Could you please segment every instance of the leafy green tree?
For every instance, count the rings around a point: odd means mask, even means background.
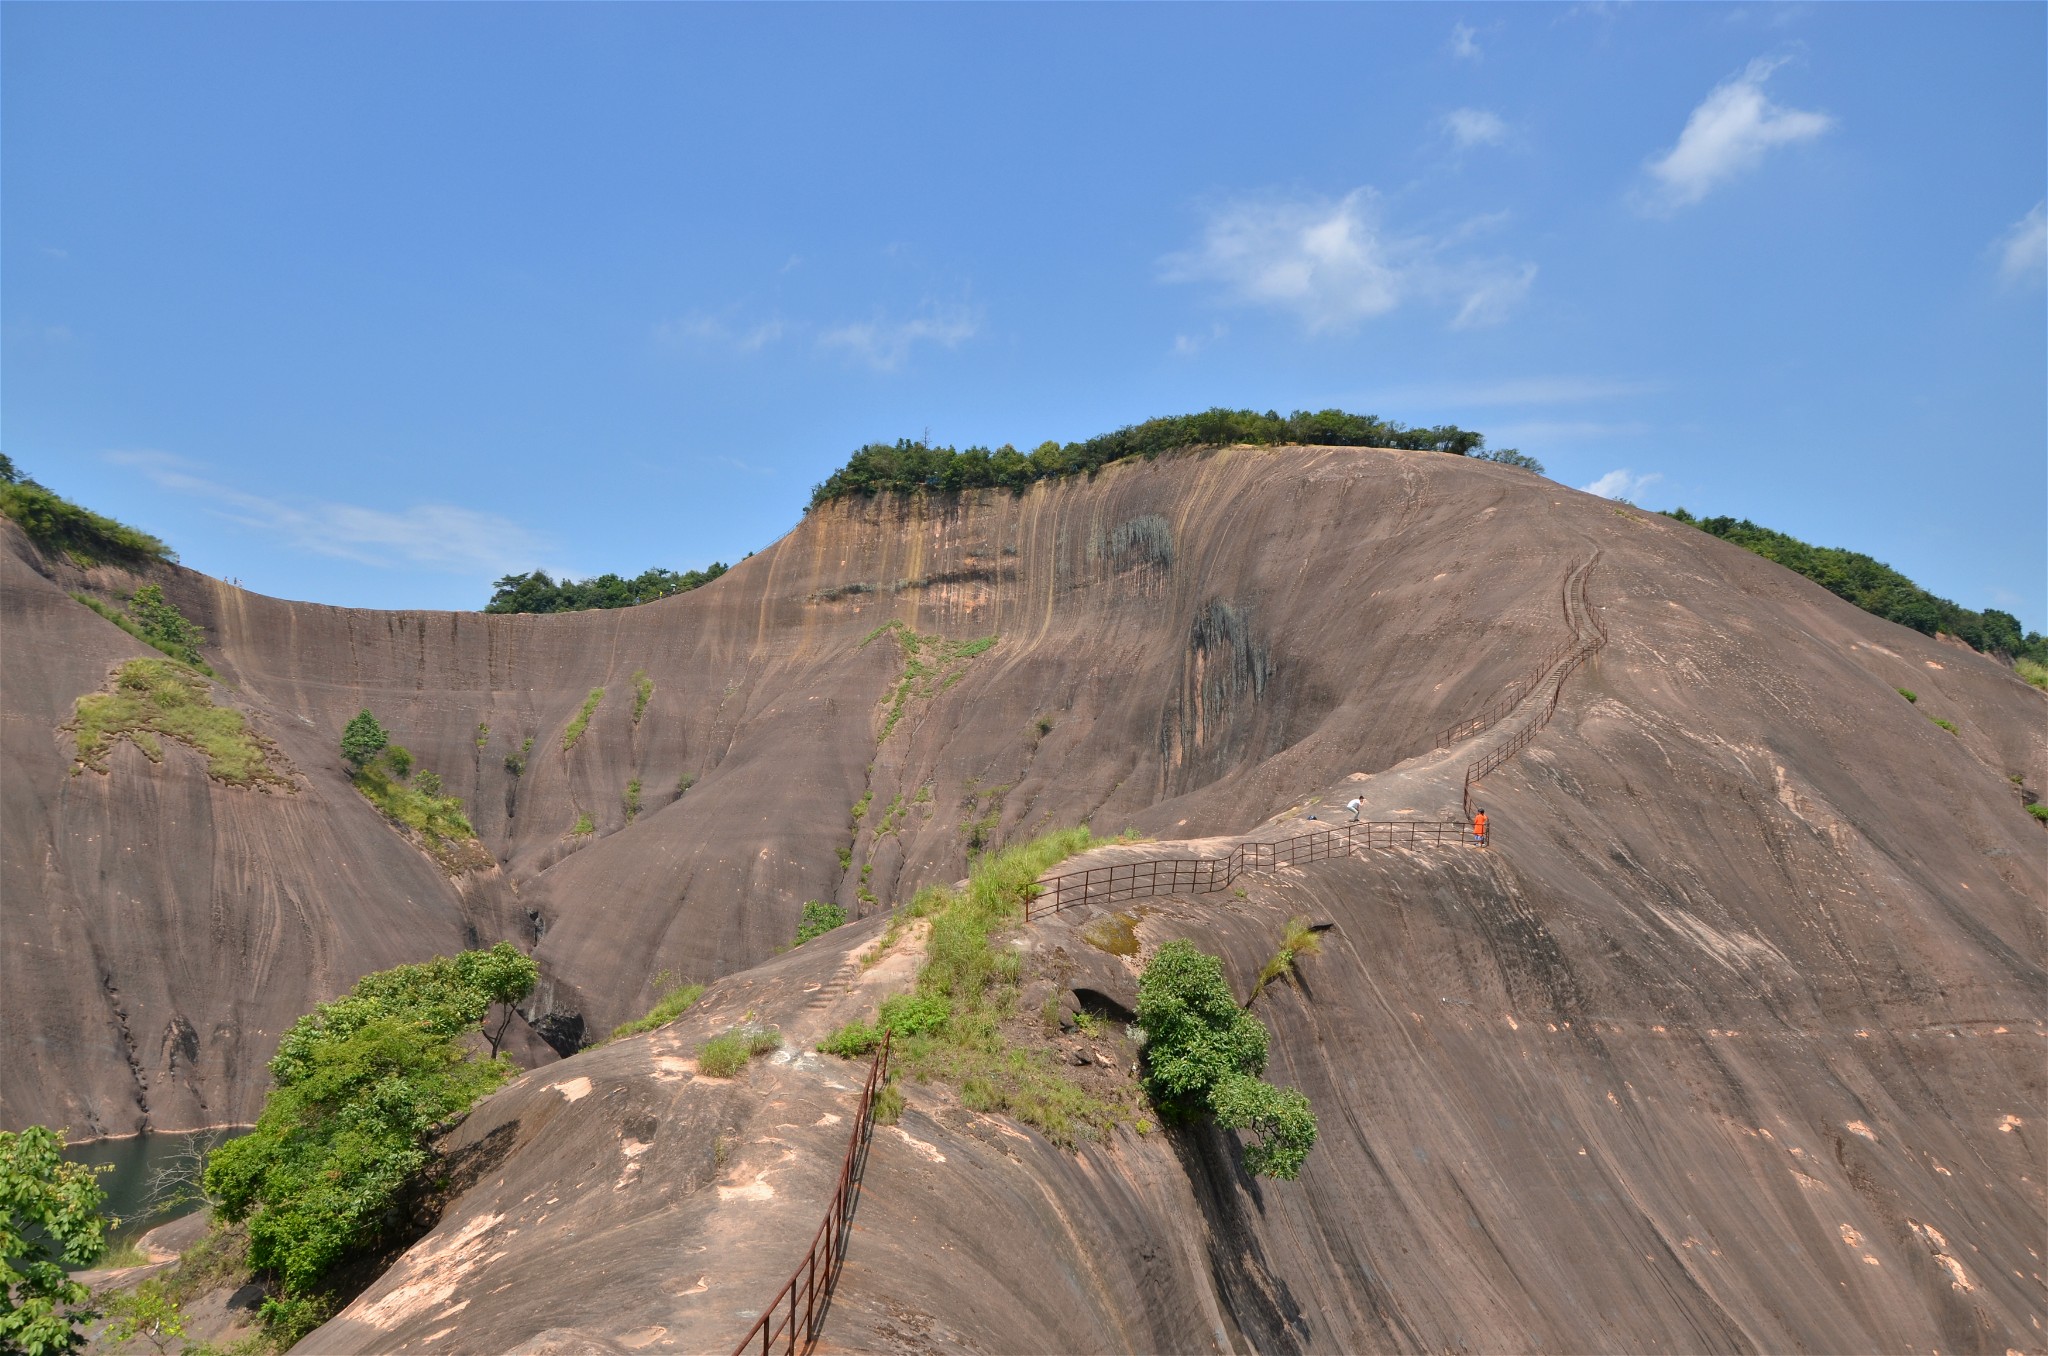
[[[1209,1091],[1229,1075],[1256,1075],[1264,1070],[1268,1053],[1268,1034],[1262,1022],[1239,1007],[1229,989],[1219,958],[1202,952],[1182,938],[1164,944],[1144,970],[1139,985],[1136,1017],[1147,1038],[1144,1082],[1150,1095],[1162,1108],[1194,1116],[1208,1110]]]
[[[333,1268],[382,1245],[404,1223],[406,1203],[431,1163],[433,1129],[514,1074],[511,1065],[495,1055],[482,1060],[463,1047],[462,1037],[477,1029],[494,1003],[513,1001],[531,991],[538,969],[506,942],[491,949],[365,975],[347,995],[304,1016],[286,1032],[270,1065],[274,1083],[253,1133],[217,1148],[205,1169],[205,1186],[223,1220],[248,1223],[251,1263],[278,1276],[286,1301],[275,1322],[295,1327],[317,1320]]]
[[[803,906],[795,941],[798,946],[847,922],[847,913],[843,907],[827,902],[813,900],[806,902]]]
[[[37,1356],[74,1350],[85,1341],[73,1323],[91,1318],[88,1288],[68,1278],[64,1266],[87,1267],[106,1254],[106,1220],[99,1214],[106,1198],[92,1168],[63,1161],[64,1136],[59,1132],[34,1124],[19,1132],[0,1132],[0,1352]],[[54,1257],[44,1238],[57,1247]]]
[[[539,975],[537,963],[507,942],[499,942],[487,951],[465,951],[456,961],[465,981],[502,1009],[497,1026],[484,1028],[492,1059],[496,1058],[515,1012],[516,1003],[530,994],[536,985]]]
[[[1487,451],[1478,451],[1471,454],[1476,458],[1531,471],[1539,476],[1546,473],[1542,463],[1534,457],[1511,447]]]
[[[1339,410],[1298,411],[1288,414],[1215,408],[1201,413],[1148,420],[1078,443],[1043,442],[1027,456],[1013,447],[953,449],[905,439],[892,444],[870,444],[857,450],[845,465],[813,490],[812,507],[843,497],[926,490],[953,491],[978,488],[1021,489],[1038,479],[1091,473],[1113,462],[1205,446],[1299,444],[1389,447],[1473,455],[1484,449],[1484,435],[1451,425],[1417,428]]]
[[[185,1335],[185,1318],[182,1308],[161,1278],[153,1278],[131,1289],[117,1289],[101,1297],[109,1321],[100,1339],[116,1348],[124,1347],[138,1337],[144,1338],[157,1353],[168,1353]]]
[[[86,566],[109,562],[132,566],[177,560],[176,553],[156,537],[77,505],[16,471],[17,480],[0,480],[0,515],[15,521],[30,538],[47,551],[60,552]]]
[[[1845,549],[1818,547],[1744,519],[1721,516],[1699,518],[1680,507],[1664,515],[1695,527],[1794,570],[1865,611],[1929,635],[1950,634],[1983,653],[2048,664],[2048,638],[2039,633],[2024,633],[2016,616],[1991,608],[1980,614],[1927,592],[1901,573],[1867,555]]]
[[[1140,977],[1136,1018],[1146,1036],[1143,1079],[1147,1090],[1166,1118],[1183,1121],[1210,1114],[1225,1128],[1250,1132],[1254,1137],[1245,1147],[1245,1166],[1253,1173],[1290,1181],[1297,1176],[1316,1138],[1317,1124],[1307,1099],[1298,1090],[1278,1088],[1258,1078],[1268,1059],[1268,1034],[1262,1023],[1235,1003],[1218,958],[1200,951],[1183,938],[1161,946]]]
[[[149,584],[138,588],[130,600],[128,610],[146,642],[184,662],[198,667],[202,662],[200,648],[205,642],[204,630],[188,620],[165,598],[159,584]]]
[[[354,770],[359,771],[389,743],[388,734],[367,708],[347,723],[341,738],[341,752]]]
[[[679,572],[656,566],[629,580],[612,572],[579,581],[566,578],[556,582],[543,571],[502,577],[495,582],[493,595],[483,610],[488,613],[546,613],[634,606],[698,588],[721,577],[730,567],[716,562],[705,569]]]
[[[1284,1180],[1295,1180],[1317,1138],[1318,1126],[1308,1099],[1296,1089],[1281,1088],[1257,1078],[1235,1073],[1220,1081],[1210,1092],[1210,1105],[1218,1124],[1228,1129],[1250,1132],[1254,1137],[1244,1148],[1245,1167],[1254,1174]]]

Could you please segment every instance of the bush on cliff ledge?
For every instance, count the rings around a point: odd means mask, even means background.
[[[334,1269],[389,1242],[406,1227],[407,1203],[435,1158],[430,1143],[435,1128],[517,1073],[503,1057],[483,1058],[464,1045],[497,1003],[509,1004],[530,991],[539,976],[534,962],[505,942],[495,947],[367,975],[344,998],[322,1005],[289,1028],[269,1066],[274,1082],[253,1133],[216,1148],[205,1169],[205,1188],[223,1222],[247,1222],[252,1266],[274,1274],[285,1300],[276,1313],[294,1326],[320,1310]]]

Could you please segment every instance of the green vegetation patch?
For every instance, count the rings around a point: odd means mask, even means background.
[[[1958,726],[1943,718],[1930,716],[1930,720],[1936,725],[1952,734],[1959,734]]]
[[[2048,662],[2023,654],[2015,659],[2015,671],[2025,681],[2037,688],[2048,690]]]
[[[1135,929],[1147,910],[1140,908],[1113,913],[1095,920],[1082,929],[1082,939],[1097,949],[1118,956],[1135,956],[1140,948]]]
[[[509,1005],[533,990],[538,967],[508,943],[364,976],[346,996],[317,1008],[287,1030],[269,1067],[274,1081],[253,1133],[213,1150],[203,1180],[221,1222],[247,1225],[251,1266],[275,1274],[281,1293],[277,1309],[265,1305],[265,1326],[296,1327],[326,1311],[338,1268],[379,1250],[404,1223],[407,1203],[425,1186],[434,1157],[429,1141],[435,1128],[517,1073],[504,1058],[480,1057],[463,1044],[497,1004]]]
[[[645,713],[654,691],[654,684],[644,670],[635,670],[632,676],[634,688],[633,724],[637,727]]]
[[[86,1306],[91,1298],[86,1286],[71,1279],[65,1268],[90,1266],[106,1255],[106,1221],[99,1213],[106,1197],[92,1168],[63,1160],[64,1134],[32,1124],[18,1132],[0,1131],[0,1351],[32,1353],[72,1351],[84,1341],[72,1324],[96,1317]]]
[[[1299,956],[1320,954],[1320,936],[1315,932],[1306,918],[1296,917],[1289,919],[1280,946],[1261,969],[1251,995],[1246,1000],[1245,1006],[1248,1010],[1269,984],[1293,970]]]
[[[1016,1013],[1021,974],[1020,953],[995,938],[1020,920],[1038,877],[1055,864],[1096,842],[1086,827],[1060,831],[977,859],[964,891],[932,886],[920,891],[903,915],[929,920],[925,960],[912,991],[884,1002],[874,1021],[849,1023],[820,1044],[821,1050],[854,1058],[873,1050],[885,1032],[893,1032],[892,1065],[903,1077],[951,1085],[970,1109],[1008,1114],[1068,1146],[1134,1118],[1137,1106],[1096,1095],[1075,1081],[1045,1048],[1022,1044],[1003,1028]]]
[[[641,810],[641,782],[638,778],[629,780],[622,795],[622,802],[627,823],[632,823]]]
[[[652,1030],[675,1020],[702,996],[706,986],[700,984],[677,983],[667,987],[651,1010],[642,1017],[617,1026],[608,1038],[614,1040]],[[664,976],[657,979],[657,985],[666,981]]]
[[[595,825],[590,813],[584,812],[579,814],[570,832],[570,836],[579,837],[588,836],[594,832]]]
[[[1484,449],[1484,435],[1448,425],[1422,429],[1338,410],[1257,413],[1216,407],[1201,413],[1152,419],[1077,443],[1043,442],[1028,455],[1007,444],[993,451],[977,446],[962,450],[910,440],[866,445],[853,453],[847,464],[812,489],[812,508],[848,496],[870,496],[884,491],[915,492],[1002,488],[1018,491],[1039,480],[1091,473],[1115,462],[1202,447],[1293,444],[1403,448],[1469,455]],[[1495,459],[1522,464],[1496,452]]]
[[[78,506],[22,474],[6,454],[0,454],[0,515],[15,521],[30,539],[45,550],[66,556],[83,568],[108,563],[133,567],[155,562],[172,563],[178,557],[165,543],[149,534]]]
[[[1235,1004],[1218,958],[1202,952],[1183,938],[1161,946],[1140,977],[1136,1016],[1146,1035],[1143,1076],[1146,1089],[1166,1119],[1184,1121],[1212,1115],[1223,1128],[1249,1131],[1253,1138],[1244,1146],[1245,1165],[1252,1173],[1290,1181],[1296,1178],[1316,1140],[1317,1124],[1306,1098],[1297,1090],[1279,1088],[1258,1078],[1267,1061],[1269,1036],[1262,1022]]]
[[[847,921],[848,915],[843,907],[825,901],[811,900],[803,904],[794,944],[800,945],[842,925]]]
[[[730,1078],[741,1072],[753,1058],[779,1048],[782,1039],[778,1033],[757,1028],[743,1027],[722,1034],[706,1041],[697,1051],[698,1072],[707,1077]]]
[[[605,688],[598,687],[591,690],[578,712],[564,731],[562,746],[565,753],[571,750],[584,734],[590,720],[605,696]]]
[[[2037,802],[2026,806],[2027,812],[2039,821],[2048,822],[2048,804]]]
[[[1903,688],[1897,688],[1896,690],[1900,696],[1910,703],[1917,703],[1918,697],[1917,692]]]
[[[1992,608],[1978,613],[1927,592],[1901,573],[1867,555],[1845,549],[1818,547],[1748,521],[1725,516],[1699,518],[1678,507],[1666,515],[1792,569],[1865,611],[1930,635],[1952,635],[1980,652],[2048,666],[2048,637],[2038,632],[2024,632],[2016,616]]]
[[[991,649],[999,638],[993,635],[966,641],[950,641],[935,635],[921,635],[900,621],[891,621],[871,632],[860,643],[861,648],[886,635],[894,635],[902,655],[905,669],[883,698],[884,719],[878,742],[885,742],[903,716],[911,699],[931,699],[964,676],[968,662]]]
[[[121,664],[107,691],[79,697],[66,728],[74,734],[78,756],[73,770],[108,771],[106,756],[115,741],[130,739],[153,763],[163,761],[162,738],[180,742],[206,756],[210,777],[236,786],[294,788],[290,777],[273,764],[274,746],[251,729],[242,712],[213,703],[208,681],[183,665],[167,659],[135,659]]]
[[[163,596],[160,586],[152,584],[138,589],[130,599],[126,610],[118,609],[82,592],[75,592],[70,596],[131,636],[211,677],[214,673],[203,661],[199,648],[204,644],[204,631],[184,617]]]
[[[351,768],[351,782],[386,818],[411,832],[430,855],[452,872],[487,867],[493,863],[467,818],[463,800],[443,793],[439,774],[417,766],[414,756],[404,747],[390,743],[388,733],[366,708],[348,722],[341,739],[341,752]]]
[[[677,572],[656,566],[630,579],[611,572],[580,581],[565,578],[557,582],[540,569],[524,575],[510,575],[495,581],[493,594],[482,611],[496,614],[549,613],[630,607],[690,591],[716,580],[729,570],[727,565],[715,562],[705,569]]]

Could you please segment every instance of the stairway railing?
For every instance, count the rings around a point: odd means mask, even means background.
[[[803,1260],[735,1349],[735,1356],[757,1351],[766,1356],[778,1351],[793,1356],[808,1352],[817,1341],[834,1286],[843,1264],[873,1128],[874,1099],[886,1080],[890,1051],[890,1035],[885,1031],[882,1045],[871,1062],[831,1205]]]

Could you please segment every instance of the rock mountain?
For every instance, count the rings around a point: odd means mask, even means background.
[[[1142,956],[1176,935],[1219,953],[1242,994],[1291,915],[1327,924],[1323,952],[1263,999],[1276,1079],[1310,1095],[1323,1136],[1298,1183],[1248,1179],[1218,1131],[1120,1133],[1072,1152],[927,1087],[875,1138],[851,1256],[825,1331],[829,1344],[867,1350],[2044,1350],[2045,839],[2017,793],[2048,774],[2048,700],[1992,660],[1868,616],[1777,566],[1687,527],[1505,467],[1426,452],[1281,447],[1182,454],[1011,493],[837,501],[706,589],[634,609],[537,617],[374,612],[274,601],[171,566],[149,575],[207,633],[217,692],[274,745],[289,787],[223,786],[190,749],[114,746],[104,773],[77,769],[66,719],[139,645],[69,596],[132,590],[137,578],[48,560],[9,525],[0,564],[4,678],[0,1118],[99,1134],[249,1121],[282,1027],[368,970],[503,937],[532,945],[544,971],[520,1049],[532,1072],[478,1106],[450,1143],[490,1163],[424,1240],[308,1345],[321,1351],[727,1350],[802,1254],[830,1196],[860,1069],[805,1049],[909,980],[900,956],[863,968],[889,905],[961,873],[970,848],[1080,821],[1153,838],[1096,857],[1211,854],[1312,829],[1355,793],[1375,819],[1456,817],[1467,767],[1562,692],[1541,734],[1479,784],[1495,845],[1375,850],[1262,875],[1231,892],[1064,913],[1021,930],[1018,943],[1109,1008],[1129,1005]],[[448,875],[344,780],[337,736],[365,706],[465,803],[495,865]],[[789,1050],[734,1081],[697,1077],[688,1051],[745,1012],[782,1027]],[[644,1010],[669,977],[716,982],[678,1024],[577,1055],[580,1041]],[[868,918],[780,956],[811,898]],[[1526,692],[1517,716],[1437,748],[1437,733]],[[1557,685],[1538,659],[1601,632],[1605,643]],[[1127,928],[1138,950],[1101,946],[1103,921]]]

